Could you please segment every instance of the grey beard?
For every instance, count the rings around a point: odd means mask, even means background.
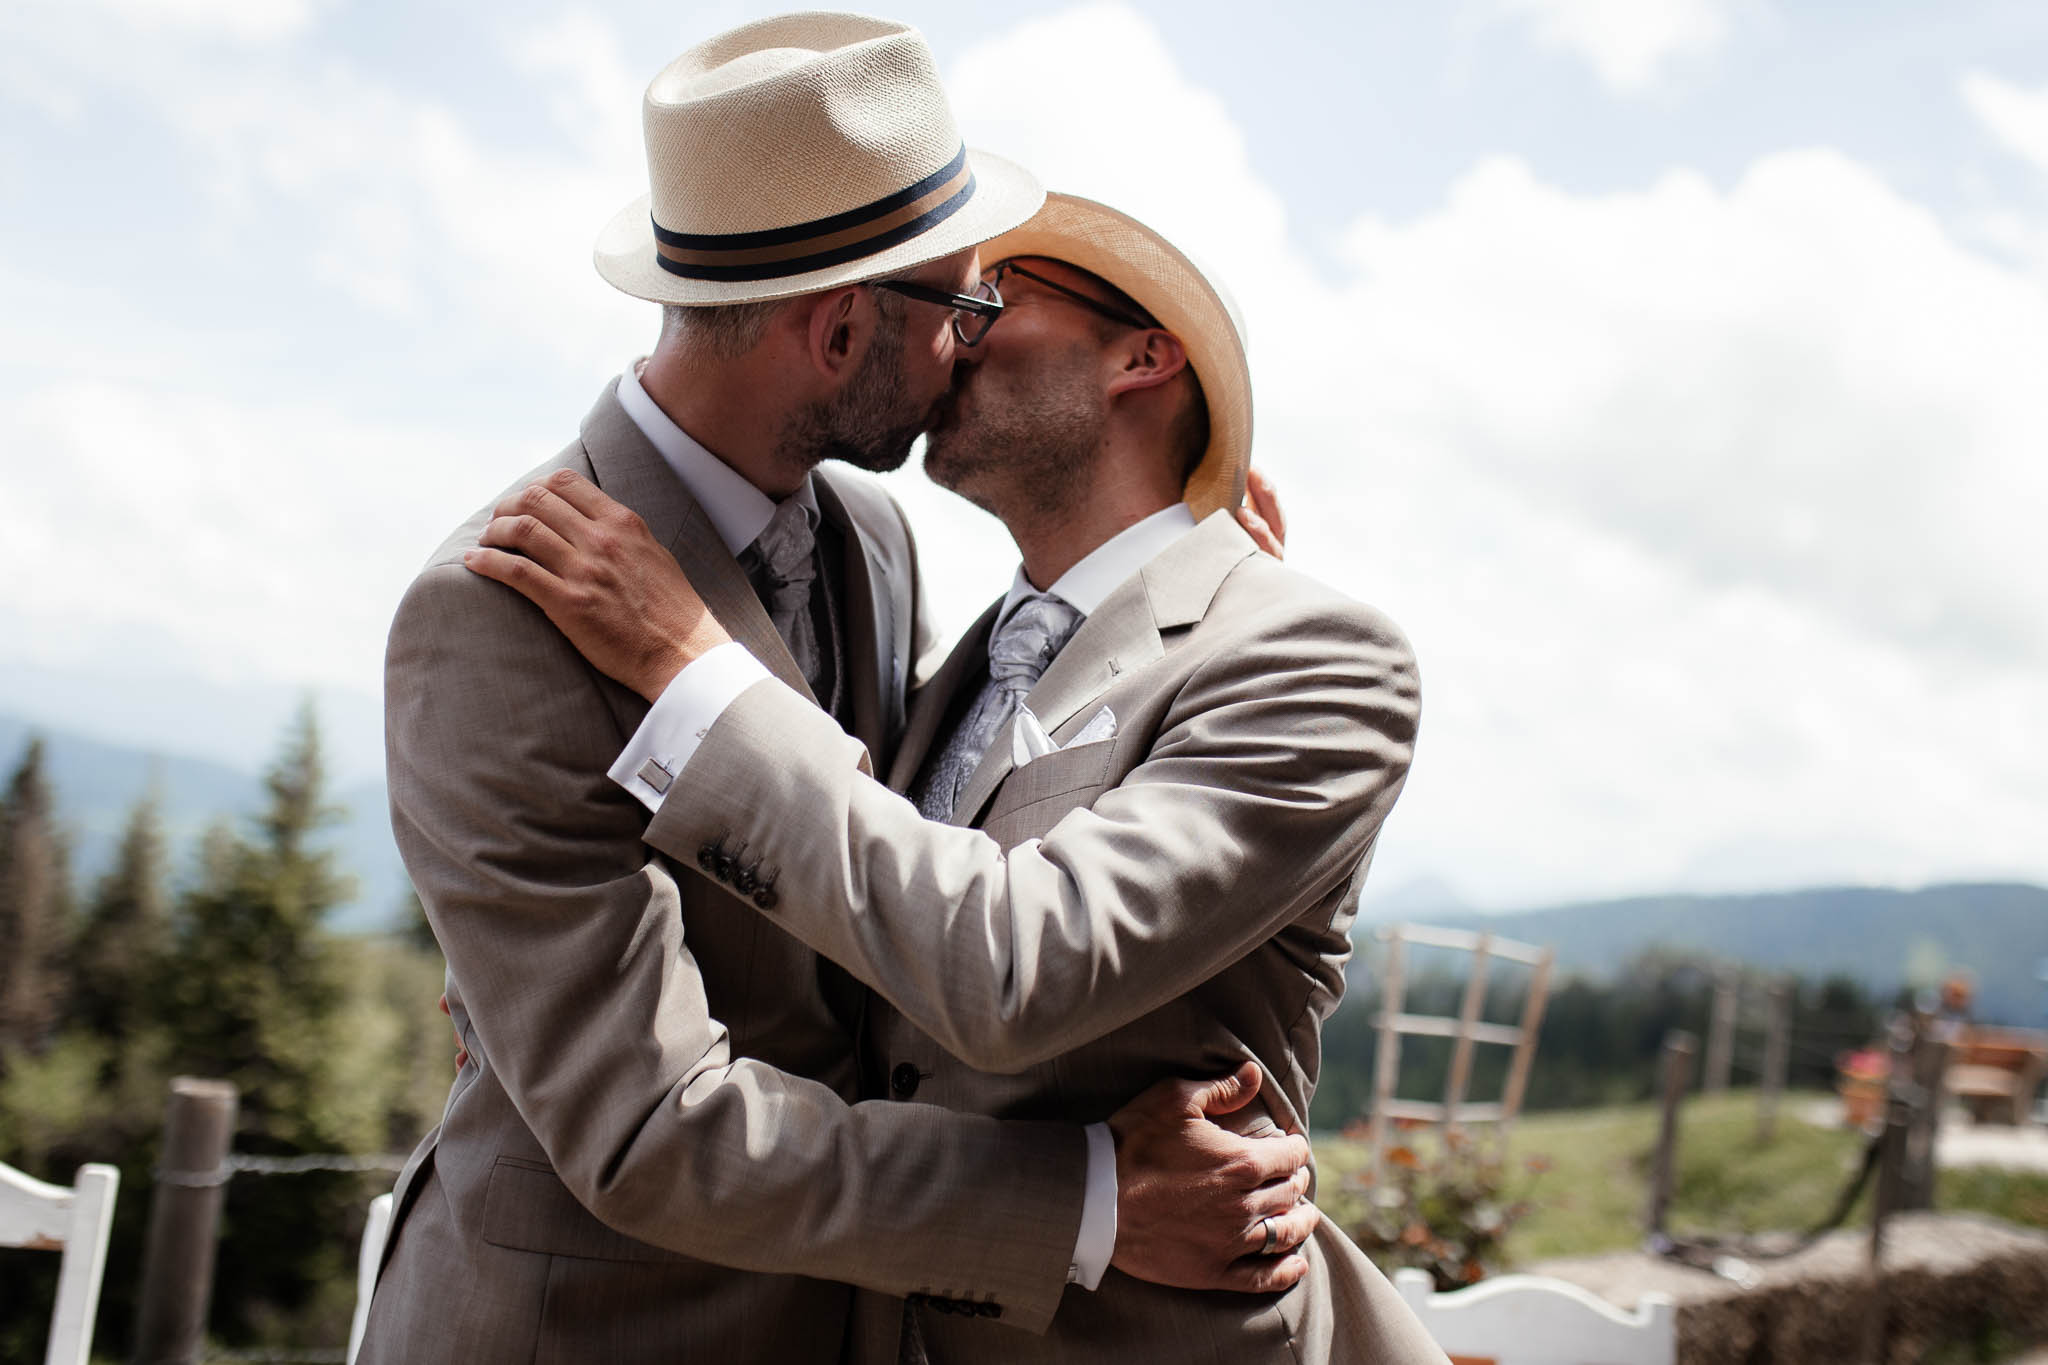
[[[809,469],[825,459],[838,460],[870,472],[887,473],[906,463],[915,439],[928,423],[928,414],[904,414],[898,399],[904,347],[902,317],[883,311],[879,329],[860,366],[837,395],[790,415],[778,440],[781,458]]]

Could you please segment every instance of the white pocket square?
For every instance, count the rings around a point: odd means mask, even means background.
[[[1061,747],[1072,747],[1114,738],[1116,731],[1116,720],[1111,709],[1105,706],[1093,716],[1083,728]]]
[[[1021,768],[1036,758],[1053,751],[1058,747],[1049,736],[1033,712],[1026,706],[1019,706],[1012,732],[1012,763],[1014,768]]]
[[[1029,708],[1020,706],[1012,732],[1012,762],[1014,768],[1021,768],[1037,758],[1062,749],[1113,738],[1116,732],[1116,718],[1108,707],[1102,708],[1070,739],[1063,744],[1055,741],[1048,735],[1040,721]]]

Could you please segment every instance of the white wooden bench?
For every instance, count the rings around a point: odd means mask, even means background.
[[[52,1186],[0,1163],[0,1247],[62,1252],[62,1262],[45,1359],[47,1365],[87,1365],[120,1174],[112,1165],[88,1164],[79,1169],[74,1187]]]
[[[394,1194],[386,1193],[375,1198],[370,1204],[358,1257],[358,1293],[353,1315],[346,1358],[349,1365],[355,1364],[366,1329],[368,1315],[384,1247],[388,1238],[394,1203]]]
[[[1676,1365],[1676,1309],[1669,1295],[1645,1292],[1634,1314],[1623,1312],[1574,1284],[1538,1276],[1508,1274],[1456,1292],[1436,1292],[1428,1272],[1411,1268],[1398,1270],[1393,1278],[1397,1291],[1456,1365]]]

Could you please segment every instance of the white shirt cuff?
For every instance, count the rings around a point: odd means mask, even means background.
[[[1117,1225],[1117,1185],[1114,1142],[1106,1122],[1086,1125],[1088,1160],[1083,1212],[1068,1281],[1092,1291],[1098,1287],[1113,1255]]]
[[[680,671],[656,701],[607,774],[652,811],[658,810],[668,789],[725,709],[753,684],[773,676],[742,644],[732,641],[709,650]]]

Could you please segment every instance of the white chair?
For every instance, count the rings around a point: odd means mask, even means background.
[[[390,1192],[376,1197],[370,1204],[358,1256],[358,1295],[353,1315],[347,1353],[347,1365],[355,1365],[365,1332],[368,1314],[383,1250],[391,1226],[394,1197]]]
[[[46,1184],[0,1164],[0,1247],[61,1251],[62,1259],[45,1360],[48,1365],[87,1365],[119,1179],[117,1168],[92,1163],[79,1168],[74,1188]]]
[[[1676,1308],[1668,1294],[1643,1293],[1635,1313],[1624,1313],[1574,1284],[1538,1276],[1513,1275],[1490,1279],[1468,1289],[1438,1294],[1427,1271],[1409,1268],[1396,1271],[1394,1286],[1440,1346],[1460,1365],[1676,1365]]]

